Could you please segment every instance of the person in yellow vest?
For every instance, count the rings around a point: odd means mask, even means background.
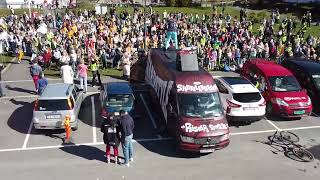
[[[24,58],[24,53],[21,47],[19,45],[19,49],[18,47],[16,55],[17,61],[19,64],[20,64],[22,60],[23,56]]]
[[[71,129],[70,120],[70,116],[68,115],[67,114],[64,121],[64,125],[66,133],[65,139],[65,143],[69,143],[70,142],[71,134]],[[69,104],[69,99],[68,102]]]
[[[92,87],[94,87],[96,83],[96,77],[98,77],[99,85],[101,86],[102,84],[100,75],[99,70],[99,60],[97,56],[93,56],[95,57],[93,58],[90,66],[90,71],[91,69],[93,77],[92,80]]]

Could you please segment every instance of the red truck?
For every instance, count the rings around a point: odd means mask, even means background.
[[[165,52],[159,49],[151,49],[146,60],[145,73],[145,82],[151,87],[149,95],[154,109],[158,109],[161,117],[157,124],[165,128],[170,135],[174,138],[179,149],[195,152],[206,153],[213,152],[214,150],[226,147],[229,143],[229,128],[222,107],[217,87],[211,74],[199,67],[198,63],[197,54],[190,50],[181,51],[171,50]]]

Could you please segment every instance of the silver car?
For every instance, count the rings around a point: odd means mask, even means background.
[[[82,91],[79,91],[78,87],[72,84],[64,84],[48,84],[41,96],[35,101],[33,113],[33,124],[36,129],[64,129],[64,121],[67,115],[70,117],[70,124],[73,130],[77,130],[78,126],[78,116],[81,105],[83,99],[83,95]]]

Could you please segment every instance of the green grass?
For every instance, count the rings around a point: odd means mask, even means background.
[[[100,69],[99,73],[100,71],[101,76],[109,76],[117,78],[123,77],[122,76],[123,73],[122,70],[112,69],[114,68],[109,68],[104,70]],[[44,72],[46,77],[55,78],[60,78],[60,70],[58,69],[54,66],[52,66],[50,70],[48,69],[47,68]],[[92,77],[92,75],[91,71],[88,71],[88,77]]]
[[[0,55],[0,63],[4,64],[4,66],[6,66],[11,63],[11,62],[14,57],[9,55]]]

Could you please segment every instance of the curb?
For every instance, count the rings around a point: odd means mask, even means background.
[[[1,75],[2,75],[10,68],[12,64],[15,60],[17,58],[13,57],[9,64],[1,71]]]

